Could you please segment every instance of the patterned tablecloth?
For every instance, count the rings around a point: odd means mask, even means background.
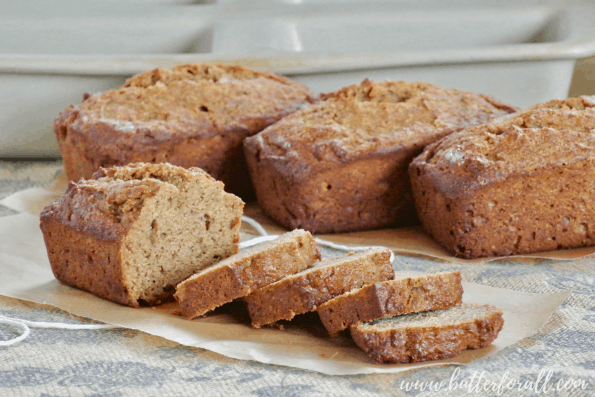
[[[536,334],[496,354],[463,366],[441,366],[393,374],[350,376],[331,376],[292,368],[231,359],[203,349],[188,347],[138,331],[122,329],[88,330],[33,329],[29,337],[17,345],[0,348],[0,396],[220,396],[250,395],[259,396],[361,396],[375,395],[416,396],[502,395],[517,396],[595,396],[595,255],[572,261],[543,260],[531,265],[514,263],[505,260],[479,264],[455,264],[397,255],[394,269],[433,272],[460,269],[465,281],[525,292],[542,293],[558,292],[572,288],[572,293]],[[29,162],[0,161],[0,199],[21,189],[49,184],[62,170],[59,161]],[[83,321],[63,311],[51,307],[0,296],[0,315],[36,321],[79,323]],[[15,338],[15,329],[0,324],[0,341]],[[12,215],[14,211],[0,205],[0,216]],[[480,388],[487,379],[493,387],[489,392]]]

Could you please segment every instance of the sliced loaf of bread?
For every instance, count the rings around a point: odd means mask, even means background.
[[[196,168],[185,169],[167,163],[157,164],[135,163],[122,167],[102,168],[89,180],[70,182],[64,195],[44,209],[40,217],[40,223],[53,273],[62,283],[88,291],[103,298],[136,308],[142,303],[156,305],[173,294],[176,285],[196,272],[236,253],[241,217],[244,203],[237,197],[223,191],[223,183],[216,181],[203,170]]]
[[[444,359],[456,356],[465,349],[476,349],[486,347],[495,340],[503,325],[502,311],[490,305],[463,304],[448,309],[397,316],[357,324],[350,327],[350,332],[356,344],[378,363],[406,363]]]
[[[409,273],[397,274],[393,280],[371,284],[337,297],[321,305],[317,310],[323,324],[330,334],[334,336],[351,325],[364,321],[368,321],[397,315],[448,308],[461,303],[463,292],[461,284],[461,275],[458,271],[430,275],[414,276]]]
[[[313,268],[288,277],[255,291],[244,299],[254,327],[258,327],[282,320],[290,320],[296,315],[316,310],[318,306],[336,297],[352,290],[375,282],[388,280],[394,278],[394,272],[390,259],[390,250],[381,248],[373,248],[360,253],[329,259],[320,262]]]
[[[298,272],[312,266],[320,257],[320,253],[312,236],[309,232],[302,230],[295,230],[281,236],[274,240],[260,243],[245,249],[213,266],[202,271],[192,276],[178,285],[174,296],[179,303],[182,314],[190,319],[203,314],[235,299],[249,295],[253,291],[279,280],[284,277]]]

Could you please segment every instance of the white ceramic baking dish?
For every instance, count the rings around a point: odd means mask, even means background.
[[[308,85],[316,92],[325,92],[369,78],[433,82],[443,86],[488,94],[520,107],[567,95],[575,60],[595,55],[595,4],[588,1],[517,1],[513,2],[428,0],[379,2],[329,0],[322,2],[298,0],[286,1],[232,2],[222,0],[217,3],[156,0],[152,2],[83,2],[74,7],[72,2],[54,2],[0,3],[0,156],[57,156],[58,152],[52,132],[52,121],[67,105],[79,103],[84,92],[94,93],[116,87],[132,74],[158,67],[169,67],[181,63],[205,61],[235,62],[261,70],[278,71]]]

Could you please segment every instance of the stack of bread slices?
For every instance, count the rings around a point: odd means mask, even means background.
[[[462,290],[460,272],[418,276],[403,273],[395,276],[388,249],[377,248],[323,260],[313,236],[305,230],[296,230],[238,252],[239,228],[244,203],[232,194],[224,192],[222,184],[198,168],[185,169],[167,164],[134,163],[127,166],[102,169],[90,179],[71,182],[64,196],[44,209],[41,215],[41,225],[53,272],[60,281],[119,303],[137,307],[142,304],[156,305],[173,294],[184,317],[195,318],[238,298],[244,299],[253,326],[257,328],[312,311],[318,311],[323,324],[332,336],[348,328],[355,342],[377,362],[412,362],[453,357],[466,348],[486,347],[495,339],[503,326],[502,312],[494,307],[461,304]]]
[[[460,272],[456,271],[427,275],[417,275],[410,273],[395,273],[390,258],[390,250],[383,248],[371,248],[365,251],[322,260],[311,233],[301,230],[293,230],[270,242],[263,242],[221,261],[213,267],[203,270],[177,286],[175,295],[185,316],[194,318],[237,298],[243,298],[253,326],[257,328],[284,320],[290,320],[300,314],[316,310],[324,326],[333,337],[349,329],[356,344],[378,363],[389,362],[397,363],[435,360],[457,356],[462,350],[486,347],[496,338],[503,325],[502,312],[493,306],[485,305],[461,304],[463,291]],[[270,275],[288,266],[294,269],[293,274],[278,279]]]

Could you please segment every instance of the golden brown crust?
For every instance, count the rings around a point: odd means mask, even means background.
[[[138,307],[138,302],[130,296],[123,276],[121,255],[122,243],[130,228],[138,216],[144,200],[156,194],[160,187],[158,182],[152,180],[144,181],[135,180],[124,183],[114,180],[100,182],[95,180],[82,180],[77,183],[70,181],[63,197],[44,208],[40,216],[40,226],[43,233],[50,263],[55,277],[65,284],[91,292],[101,297],[123,304]]]
[[[249,295],[252,291],[277,281],[284,277],[298,272],[312,266],[316,261],[320,260],[320,253],[311,234],[302,230],[298,230],[285,234],[273,241],[260,243],[253,247],[245,249],[210,268],[197,273],[178,285],[174,296],[178,302],[182,314],[189,318],[194,318],[203,314],[235,299]]]
[[[177,65],[170,69],[164,69],[160,68],[156,69],[136,75],[127,80],[123,87],[129,87],[133,86],[140,87],[148,87],[154,85],[158,82],[162,82],[166,84],[178,80],[195,80],[193,81],[207,80],[215,82],[222,78],[230,77],[238,79],[254,79],[260,77],[264,77],[286,85],[296,85],[296,83],[285,77],[276,73],[261,72],[236,65],[216,64],[198,63],[196,64],[189,64]]]
[[[463,292],[461,284],[461,275],[459,271],[429,275],[409,277],[405,274],[396,274],[396,279],[372,284],[339,296],[319,306],[317,311],[324,326],[331,335],[335,336],[341,331],[356,323],[398,315],[433,310],[444,309],[461,303]]]
[[[507,118],[453,134],[428,147],[422,154],[412,162],[409,170],[418,215],[426,231],[454,255],[469,258],[520,254],[589,245],[595,243],[595,205],[591,193],[595,178],[595,105],[589,98],[576,98],[564,101],[551,101]]]
[[[335,297],[343,294],[351,290],[374,282],[387,280],[394,277],[394,271],[389,259],[390,251],[386,249],[370,249],[362,253],[354,254],[344,257],[328,259],[320,262],[313,268],[288,277],[255,291],[244,299],[254,327],[258,327],[281,320],[290,320],[296,315],[316,310],[319,305]]]
[[[461,352],[466,349],[477,349],[487,347],[496,339],[504,324],[502,313],[499,309],[487,305],[480,307],[472,305],[464,305],[438,311],[447,314],[441,324],[434,323],[427,325],[417,324],[413,326],[401,325],[379,327],[365,323],[350,327],[350,332],[355,343],[371,357],[376,363],[408,363],[443,359],[457,356]],[[474,318],[462,320],[458,319],[460,308],[477,311]]]
[[[261,130],[284,116],[313,101],[311,94],[305,86],[278,75],[258,72],[236,66],[196,64],[176,66],[172,69],[158,69],[135,76],[120,88],[87,97],[80,105],[68,107],[54,122],[54,128],[68,177],[72,180],[91,177],[92,173],[100,167],[123,165],[134,162],[160,163],[167,162],[187,168],[199,167],[226,184],[228,190],[250,196],[251,189],[242,148],[243,139]]]
[[[259,203],[267,214],[287,228],[299,227],[315,232],[337,232],[381,227],[397,223],[404,224],[415,219],[407,173],[407,165],[427,144],[470,125],[476,125],[515,110],[485,97],[455,90],[448,90],[425,83],[389,82],[376,83],[366,80],[360,85],[347,87],[337,92],[323,96],[326,100],[288,116],[256,135],[245,140],[244,149]]]
[[[48,212],[42,213],[40,226],[43,234],[49,260],[55,277],[63,283],[67,285],[85,290],[103,298],[134,307],[138,307],[138,302],[132,299],[123,281],[120,256],[121,240],[110,233],[92,233],[92,227],[87,227],[87,231],[62,223]]]

